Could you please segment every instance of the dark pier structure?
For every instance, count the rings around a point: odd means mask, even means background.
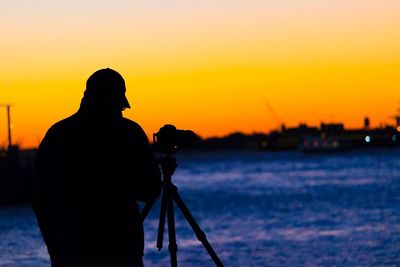
[[[11,105],[7,104],[8,105],[1,105],[2,107],[6,107],[7,113],[8,145],[6,149],[0,150],[0,204],[6,204],[22,202],[27,202],[31,200],[32,182],[36,150],[20,150],[18,146],[13,144],[12,139],[11,114]]]

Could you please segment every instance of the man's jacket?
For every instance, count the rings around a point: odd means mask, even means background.
[[[146,135],[139,125],[132,121],[122,117],[120,112],[113,114],[99,111],[87,110],[81,106],[80,110],[70,117],[57,123],[49,129],[39,148],[34,183],[34,208],[41,231],[52,259],[65,257],[80,258],[121,258],[138,257],[143,254],[144,240],[143,230],[137,201],[147,202],[157,197],[161,189],[161,176]]]

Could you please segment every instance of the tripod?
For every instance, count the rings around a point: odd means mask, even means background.
[[[163,246],[164,231],[166,216],[168,221],[169,249],[171,264],[172,267],[177,267],[177,252],[178,248],[176,242],[175,222],[174,217],[174,209],[173,200],[175,202],[190,225],[197,238],[203,245],[214,262],[216,266],[223,267],[222,263],[208,241],[205,234],[201,229],[191,214],[189,210],[179,195],[177,188],[172,182],[172,176],[177,166],[175,158],[171,154],[167,154],[167,156],[160,161],[163,175],[163,184],[161,200],[161,205],[159,223],[157,243],[157,247],[160,251]],[[147,203],[143,209],[141,216],[142,221],[144,221],[153,205],[155,201]]]

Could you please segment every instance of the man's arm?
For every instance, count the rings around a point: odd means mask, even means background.
[[[51,215],[53,210],[51,197],[52,191],[50,183],[51,183],[51,171],[49,170],[53,164],[52,160],[53,158],[51,154],[51,137],[48,136],[52,134],[47,133],[40,145],[38,151],[35,168],[35,173],[33,183],[33,209],[36,215],[37,221],[44,240],[47,245],[48,249],[51,250],[53,246],[53,242],[54,230],[52,230],[54,225],[51,221],[52,219]]]
[[[137,188],[135,186],[135,193],[137,201],[148,202],[153,200],[160,195],[162,185],[161,178],[160,170],[157,164],[152,150],[147,137],[143,130],[138,125],[137,145],[138,143],[138,156],[136,165],[138,169],[134,171],[138,174]]]

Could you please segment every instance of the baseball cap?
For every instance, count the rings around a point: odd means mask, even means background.
[[[85,95],[95,95],[102,98],[107,99],[111,101],[117,102],[121,105],[122,109],[131,108],[131,107],[125,94],[126,91],[125,82],[122,76],[115,70],[108,68],[98,70],[91,75],[88,79],[86,83],[86,88]]]

